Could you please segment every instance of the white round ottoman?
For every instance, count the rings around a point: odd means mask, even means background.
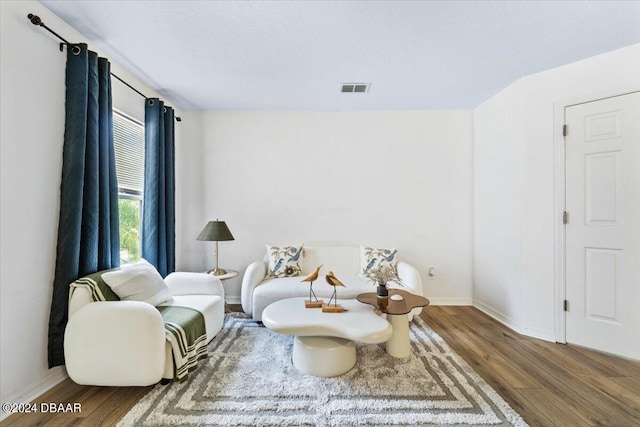
[[[294,340],[292,359],[293,365],[301,372],[311,375],[321,377],[331,377],[340,375],[345,373],[355,366],[356,362],[356,356],[355,343],[350,340],[334,337],[304,337],[296,336]]]

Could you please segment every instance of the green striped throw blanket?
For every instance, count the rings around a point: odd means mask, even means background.
[[[156,307],[160,312],[164,321],[167,339],[172,346],[174,363],[174,373],[176,378],[181,382],[185,380],[189,372],[197,368],[198,360],[208,357],[207,344],[207,338],[204,317],[200,312],[194,309],[180,306],[161,306]]]
[[[188,373],[196,368],[199,360],[208,357],[206,330],[204,316],[197,310],[187,307],[162,305],[156,307],[162,315],[164,322],[166,337],[172,348],[174,364],[174,377],[181,382],[187,379]],[[84,288],[88,290],[93,301],[119,301],[118,297],[101,278],[102,274],[110,270],[105,270],[80,278],[70,285],[70,298],[76,288]]]

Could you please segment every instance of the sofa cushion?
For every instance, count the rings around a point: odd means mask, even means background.
[[[395,267],[397,263],[397,249],[386,249],[382,248],[378,249],[364,246],[360,246],[360,262],[361,268],[360,275],[366,276],[372,270],[378,269],[383,266],[389,265]]]
[[[279,246],[266,245],[268,257],[268,276],[276,278],[281,277],[290,277],[300,275],[301,271],[300,265],[299,263],[303,254],[303,245]]]
[[[118,270],[107,272],[102,274],[102,278],[106,283],[121,300],[142,301],[155,306],[171,298],[171,294],[163,279],[153,265],[142,259],[136,263],[124,265]]]

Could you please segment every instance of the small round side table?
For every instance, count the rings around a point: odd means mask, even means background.
[[[386,343],[386,350],[389,355],[400,358],[408,357],[411,351],[408,322],[407,314],[414,308],[419,307],[425,307],[430,303],[428,299],[400,289],[389,289],[389,302],[386,311],[387,319],[394,329],[391,337]],[[364,293],[357,296],[359,302],[378,307],[377,297],[376,293]],[[402,296],[402,300],[394,300],[391,296],[398,295]]]
[[[205,272],[221,280],[222,281],[233,278],[237,277],[239,275],[239,271],[227,269],[225,274],[221,275],[214,275],[214,274],[210,272]]]
[[[229,279],[237,277],[239,274],[239,272],[235,270],[227,269],[225,274],[221,275],[215,275],[211,272],[206,272],[204,273],[209,274],[217,278],[222,282]],[[230,313],[231,311],[228,306],[226,302],[226,297],[225,300],[225,313]],[[224,284],[223,282],[223,286],[224,288]]]

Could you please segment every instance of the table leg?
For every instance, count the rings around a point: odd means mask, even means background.
[[[409,333],[409,328],[408,317],[406,314],[400,315],[393,315],[387,314],[387,319],[393,327],[393,332],[391,338],[386,343],[386,350],[389,355],[398,358],[402,358],[410,356],[411,352]]]

